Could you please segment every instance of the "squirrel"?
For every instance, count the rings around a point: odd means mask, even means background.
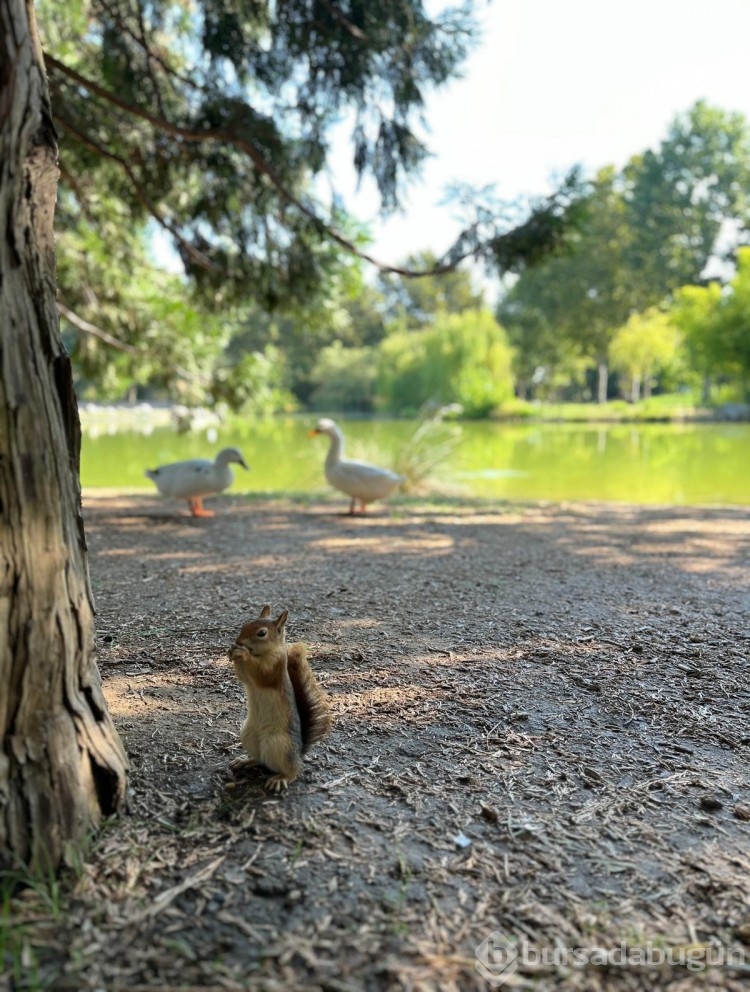
[[[266,789],[280,793],[300,774],[303,754],[329,734],[332,721],[331,707],[326,693],[321,689],[307,659],[307,648],[302,642],[286,646],[285,631],[288,614],[286,608],[275,620],[270,619],[271,609],[267,604],[261,610],[259,619],[246,622],[228,653],[237,677],[244,685],[247,698],[247,716],[239,736],[248,757],[232,761],[231,768],[235,770],[261,764],[274,773],[266,782]]]

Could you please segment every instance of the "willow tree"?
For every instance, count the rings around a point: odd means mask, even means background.
[[[31,0],[0,0],[0,367],[0,697],[0,862],[24,861],[39,869],[55,868],[102,818],[120,808],[126,788],[127,759],[106,708],[93,655],[93,613],[80,504],[79,467],[80,430],[69,362],[60,337],[55,298],[55,260],[53,226],[57,179],[57,147],[42,57]]]

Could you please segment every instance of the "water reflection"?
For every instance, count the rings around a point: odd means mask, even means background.
[[[439,468],[434,481],[438,489],[471,497],[522,500],[597,500],[648,503],[696,504],[705,503],[750,505],[750,424],[531,424],[463,422],[461,444]],[[286,493],[315,493],[329,490],[322,473],[326,447],[307,435],[316,418],[312,416],[202,424],[200,429],[180,434],[170,427],[139,424],[137,429],[123,432],[110,422],[85,427],[82,454],[82,482],[85,487],[150,488],[144,468],[192,457],[213,457],[222,446],[240,447],[254,471],[235,480],[232,492]],[[338,418],[346,433],[348,455],[386,466],[391,465],[417,426],[415,422],[351,420]]]

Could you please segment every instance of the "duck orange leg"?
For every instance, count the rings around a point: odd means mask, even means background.
[[[192,516],[197,517],[211,517],[215,515],[213,511],[205,509],[202,504],[202,497],[196,497],[194,498],[189,498],[188,501]]]

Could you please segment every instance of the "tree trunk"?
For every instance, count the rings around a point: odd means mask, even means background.
[[[69,360],[63,349],[56,309],[53,221],[58,173],[56,139],[31,0],[0,0],[0,519],[0,866],[24,862],[45,872],[73,859],[102,817],[115,813],[123,803],[127,780],[127,758],[107,710],[93,654],[93,612],[80,501],[79,463],[80,425]]]
[[[641,379],[639,374],[633,374],[631,385],[631,401],[633,404],[638,403],[640,397]]]
[[[597,402],[600,404],[606,403],[608,390],[608,366],[606,361],[600,361],[598,365],[598,377]]]

